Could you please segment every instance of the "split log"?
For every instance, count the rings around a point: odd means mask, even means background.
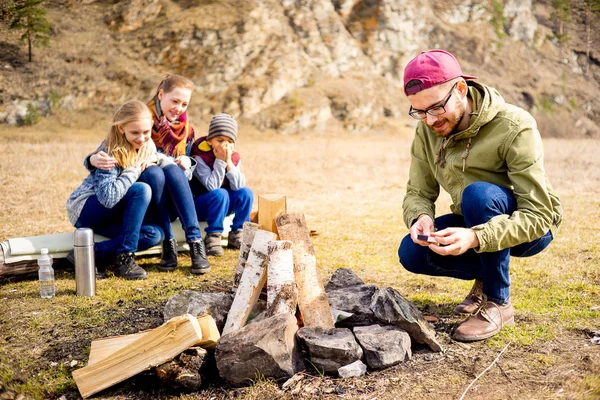
[[[248,222],[244,222],[243,226],[242,241],[239,254],[238,263],[236,267],[234,279],[234,286],[238,286],[240,282],[243,271],[245,267],[256,232],[259,228],[259,225],[256,223]]]
[[[196,318],[190,315],[184,315],[172,319],[161,326],[145,334],[136,341],[112,354],[95,364],[84,367],[73,372],[73,377],[82,397],[86,398],[137,374],[151,367],[160,365],[172,359],[187,349],[199,343],[202,339],[202,331]]]
[[[298,292],[294,277],[293,250],[292,252],[293,243],[290,241],[271,241],[268,245],[267,297],[267,316],[271,316],[282,313],[288,313],[295,315],[298,299]]]
[[[258,222],[260,229],[276,233],[278,232],[276,222],[275,223],[276,218],[286,213],[287,209],[286,196],[279,194],[267,194],[258,196]]]
[[[153,331],[154,329],[143,331],[134,334],[110,337],[93,340],[91,344],[90,353],[88,361],[88,366],[95,364],[121,349],[133,343],[148,333]],[[197,345],[206,349],[214,349],[220,336],[216,323],[213,317],[209,315],[204,315],[196,317],[202,333],[202,339]]]
[[[282,240],[289,240],[293,242],[293,252],[295,281],[298,287],[298,304],[305,327],[333,328],[334,325],[329,306],[328,299],[319,272],[313,246],[310,240],[310,234],[303,214],[285,214],[276,219],[279,234]]]
[[[238,288],[227,318],[223,331],[223,335],[237,330],[244,326],[252,309],[258,300],[260,293],[266,282],[267,276],[267,260],[268,242],[274,240],[276,234],[263,230],[257,230]]]

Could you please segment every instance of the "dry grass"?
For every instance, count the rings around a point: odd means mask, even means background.
[[[449,351],[430,358],[418,348],[412,361],[385,371],[372,373],[365,379],[338,380],[329,378],[312,378],[300,398],[335,398],[344,389],[350,398],[381,399],[457,398],[475,376],[485,368],[508,341],[513,343],[494,368],[482,377],[466,397],[471,399],[510,398],[600,398],[600,348],[589,341],[590,332],[600,329],[600,300],[599,236],[600,226],[600,186],[599,141],[546,139],[546,170],[563,203],[566,214],[561,234],[545,252],[531,259],[514,259],[511,271],[517,324],[490,340],[465,346],[449,341],[448,334],[460,320],[449,316],[453,307],[469,289],[469,282],[412,275],[401,268],[397,260],[397,247],[407,228],[403,225],[401,210],[409,163],[408,150],[412,135],[410,128],[388,129],[359,137],[338,133],[286,136],[243,131],[239,144],[250,186],[257,193],[286,193],[289,211],[304,212],[311,228],[321,232],[313,241],[324,279],[340,266],[353,269],[365,282],[396,288],[424,310],[443,317],[437,328]],[[6,279],[0,283],[0,383],[35,398],[78,397],[66,362],[72,359],[86,362],[91,338],[134,332],[160,324],[162,307],[168,297],[185,289],[207,290],[207,284],[230,281],[237,255],[227,250],[226,256],[213,262],[214,272],[203,278],[190,276],[186,267],[170,275],[157,272],[154,259],[145,260],[151,278],[141,283],[112,279],[99,282],[97,296],[88,300],[74,296],[74,280],[71,271],[57,272],[58,296],[49,302],[38,298],[35,279]],[[71,231],[64,205],[67,197],[86,175],[81,161],[104,137],[103,124],[92,118],[89,130],[71,127],[88,125],[84,122],[68,124],[67,115],[59,115],[37,127],[17,128],[0,127],[0,240],[15,237]],[[212,388],[199,394],[203,398],[290,398],[270,382],[257,381],[252,387],[234,390]],[[101,398],[168,398],[173,395],[139,377],[97,396]],[[438,201],[438,213],[449,212],[447,195]],[[182,257],[183,265],[189,265],[189,259]]]

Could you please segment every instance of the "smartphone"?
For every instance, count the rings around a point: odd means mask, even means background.
[[[435,237],[430,236],[426,235],[419,235],[421,234],[417,235],[418,240],[425,241],[429,243],[435,244],[439,244],[438,243]]]

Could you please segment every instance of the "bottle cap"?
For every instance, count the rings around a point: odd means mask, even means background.
[[[78,228],[74,234],[74,246],[94,246],[94,238],[92,229],[86,228]]]
[[[48,249],[46,248],[42,248],[40,252],[42,256],[43,255],[47,255],[48,253]]]

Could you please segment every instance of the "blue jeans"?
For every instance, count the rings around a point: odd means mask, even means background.
[[[205,231],[208,233],[223,232],[223,221],[226,216],[235,213],[231,228],[232,231],[242,230],[244,222],[250,221],[250,215],[253,202],[253,194],[251,190],[247,188],[241,188],[237,191],[229,190],[224,188],[220,188],[198,196],[194,199],[197,214],[200,221],[206,221],[208,225]]]
[[[489,300],[499,304],[506,304],[510,297],[510,289],[509,266],[510,256],[521,257],[528,257],[537,254],[547,247],[554,237],[548,232],[538,239],[496,252],[477,253],[472,249],[458,256],[443,256],[413,242],[409,235],[403,238],[398,253],[400,261],[404,268],[412,272],[426,275],[451,277],[468,280],[474,279],[483,281],[483,291]],[[465,217],[455,214],[449,214],[435,218],[435,226],[438,231],[449,227],[465,227],[469,228],[489,221],[494,216],[506,214],[511,215],[516,209],[516,200],[511,190],[485,182],[476,182],[465,188],[462,198],[462,212]]]
[[[151,187],[153,195],[153,200],[148,212],[148,220],[153,221],[164,229],[166,239],[173,239],[173,235],[171,223],[175,218],[179,217],[183,229],[186,235],[187,241],[191,241],[200,240],[202,236],[199,226],[191,190],[187,179],[183,171],[179,166],[173,164],[162,168],[156,166],[152,166],[146,169],[140,176],[139,181],[147,183]]]
[[[159,226],[143,223],[147,208],[153,196],[150,188],[146,183],[136,182],[129,189],[123,198],[112,208],[106,208],[100,203],[95,195],[91,196],[85,203],[80,216],[75,225],[76,228],[85,227],[90,228],[96,233],[104,236],[110,239],[96,244],[94,247],[96,258],[113,261],[117,254],[128,253],[147,249],[161,243],[164,239],[164,232]]]

